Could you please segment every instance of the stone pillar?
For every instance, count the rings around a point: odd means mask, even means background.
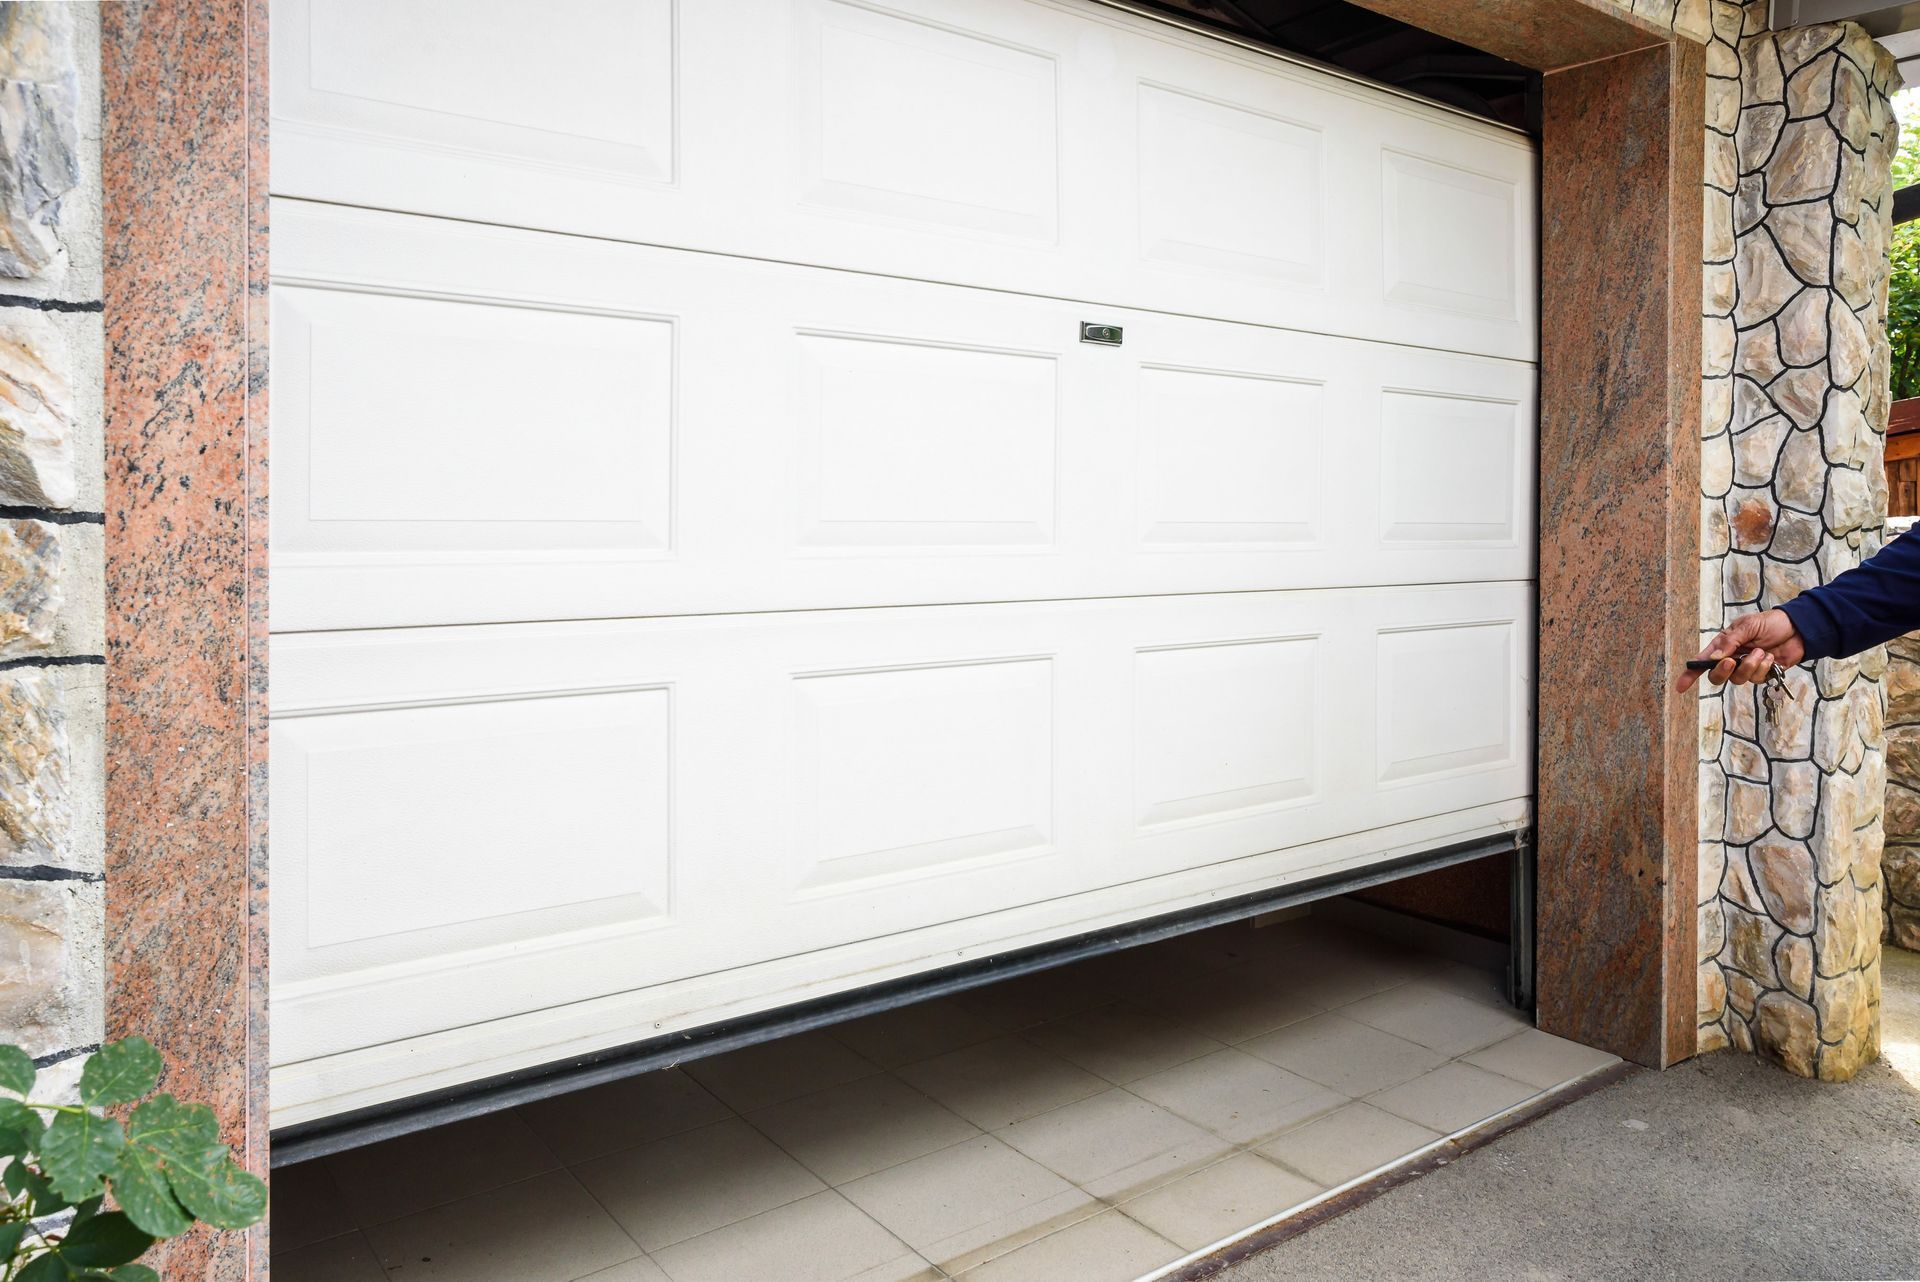
[[[70,1084],[102,1033],[102,745],[103,737],[101,336],[97,10],[92,6],[12,2],[0,7],[0,1039],[22,1044],[56,1083]]]
[[[1894,124],[1888,99],[1895,75],[1892,59],[1852,23],[1759,32],[1750,6],[1739,27],[1716,5],[1716,45],[1739,39],[1741,106],[1732,138],[1709,139],[1708,183],[1731,202],[1707,201],[1707,396],[1703,423],[1703,638],[1737,614],[1778,604],[1856,564],[1879,547],[1886,503],[1881,454],[1887,407],[1886,282]],[[1754,1050],[1803,1075],[1845,1080],[1878,1051],[1883,650],[1854,659],[1806,665],[1791,674],[1791,697],[1761,697],[1750,686],[1702,694],[1701,1050],[1727,1045]]]

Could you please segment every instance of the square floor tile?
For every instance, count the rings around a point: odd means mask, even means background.
[[[970,1011],[956,999],[947,998],[921,1002],[837,1025],[827,1030],[833,1037],[883,1068],[893,1068],[1001,1036],[1001,1028]]]
[[[1357,1097],[1407,1081],[1440,1066],[1448,1058],[1438,1052],[1333,1012],[1304,1020],[1242,1043],[1240,1049],[1348,1096]]]
[[[1188,1251],[1197,1250],[1281,1214],[1321,1193],[1319,1186],[1256,1155],[1243,1152],[1129,1202],[1122,1207],[1127,1215]]]
[[[820,1191],[823,1183],[743,1120],[733,1119],[658,1140],[574,1167],[581,1181],[648,1252],[659,1249]]]
[[[283,1167],[271,1172],[270,1193],[273,1209],[272,1246],[276,1254],[349,1233],[358,1227],[327,1162],[319,1160]]]
[[[1287,980],[1284,957],[1260,960],[1210,973],[1178,986],[1148,994],[1142,1003],[1206,1035],[1224,1043],[1235,1043],[1317,1014],[1323,1009]]]
[[[1500,1040],[1527,1027],[1526,1021],[1512,1008],[1490,1006],[1441,986],[1415,980],[1341,1008],[1342,1015],[1450,1056],[1458,1056]]]
[[[892,1075],[880,1075],[854,1081],[748,1114],[749,1122],[830,1185],[837,1185],[949,1146],[978,1134],[979,1129]]]
[[[1355,1103],[1279,1136],[1260,1146],[1258,1151],[1330,1188],[1411,1155],[1442,1137],[1437,1132],[1364,1103]]]
[[[1228,1049],[1136,1081],[1127,1089],[1237,1144],[1252,1144],[1346,1103],[1349,1098],[1240,1050]]]
[[[772,1040],[687,1065],[686,1071],[693,1079],[737,1112],[744,1113],[879,1072],[877,1066],[822,1030]]]
[[[658,1252],[658,1261],[675,1282],[745,1282],[762,1279],[784,1282],[843,1282],[857,1278],[865,1282],[919,1282],[939,1276],[925,1260],[839,1194],[828,1190],[669,1247]]]
[[[1033,1027],[1025,1034],[1028,1040],[1060,1057],[1115,1084],[1123,1084],[1223,1048],[1223,1043],[1204,1035],[1162,1013],[1148,1011],[1126,1004],[1116,1003]]]
[[[557,1169],[560,1163],[516,1112],[509,1110],[456,1122],[341,1153],[325,1159],[348,1205],[363,1228]]]
[[[1368,1103],[1442,1133],[1451,1133],[1470,1127],[1537,1094],[1533,1086],[1462,1063],[1450,1063],[1428,1074],[1370,1097]]]
[[[1131,1282],[1183,1256],[1182,1249],[1117,1211],[1106,1211],[995,1258],[958,1276],[969,1282]]]
[[[388,1282],[388,1275],[382,1268],[372,1247],[358,1230],[336,1237],[284,1251],[279,1248],[277,1218],[280,1212],[276,1207],[275,1246],[271,1259],[272,1276],[278,1282]]]
[[[650,1072],[601,1086],[587,1088],[520,1106],[519,1112],[528,1125],[564,1164],[572,1164],[723,1119],[733,1111],[678,1068]]]
[[[1224,1156],[1231,1146],[1227,1141],[1126,1091],[1117,1089],[1064,1106],[997,1132],[999,1139],[1094,1195],[1112,1200],[1136,1193]]]
[[[1424,975],[1441,963],[1430,955],[1407,952],[1380,938],[1352,933],[1325,936],[1287,954],[1284,960],[1289,978],[1299,993],[1327,1009],[1336,1009]]]
[[[1110,1083],[1036,1047],[1019,1037],[1005,1037],[900,1068],[898,1076],[982,1129],[994,1130],[1110,1088]]]
[[[1427,981],[1483,1004],[1509,1010],[1506,979],[1503,972],[1458,961],[1440,961],[1434,969],[1421,977]]]
[[[642,1255],[638,1247],[570,1173],[556,1171],[374,1227],[366,1233],[389,1274],[438,1282],[527,1282],[531,1279],[575,1279]]]
[[[852,1182],[841,1189],[847,1198],[933,1263],[954,1273],[1098,1211],[1099,1203],[1052,1172],[990,1136],[983,1136]]]
[[[1464,1058],[1465,1062],[1543,1089],[1553,1088],[1576,1080],[1592,1072],[1620,1062],[1617,1056],[1534,1029],[1529,1029]]]
[[[668,1274],[648,1257],[642,1256],[594,1273],[583,1278],[578,1282],[673,1282]]]

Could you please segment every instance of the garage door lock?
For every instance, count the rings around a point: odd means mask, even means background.
[[[1089,322],[1082,322],[1080,326],[1080,337],[1082,342],[1116,346],[1122,344],[1123,327]]]

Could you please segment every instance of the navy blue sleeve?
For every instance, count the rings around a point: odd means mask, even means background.
[[[1825,585],[1810,589],[1782,606],[1806,645],[1807,659],[1851,656],[1920,628],[1920,531],[1895,537],[1876,555]]]

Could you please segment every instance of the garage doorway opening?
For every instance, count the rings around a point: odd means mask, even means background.
[[[282,1282],[427,1276],[546,1282],[604,1279],[887,1278],[1169,1277],[1262,1226],[1329,1204],[1616,1067],[1615,1057],[1540,1032],[1509,1000],[1505,941],[1347,895],[1129,948],[512,1108],[279,1170],[274,1269]],[[1429,905],[1471,902],[1504,879],[1504,859],[1462,865],[1441,885],[1400,882],[1384,893]]]

